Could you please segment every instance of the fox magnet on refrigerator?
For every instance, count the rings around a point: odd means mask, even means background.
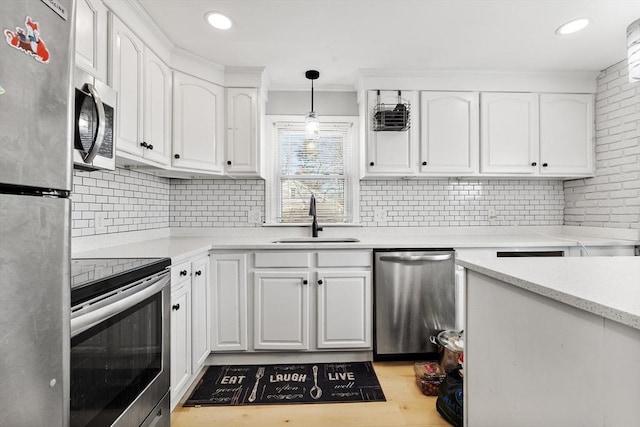
[[[25,26],[26,30],[20,27],[16,27],[15,33],[8,29],[4,30],[7,43],[11,46],[31,56],[37,61],[46,64],[50,58],[49,52],[44,42],[40,36],[40,28],[38,22],[33,21],[28,15],[25,20]]]

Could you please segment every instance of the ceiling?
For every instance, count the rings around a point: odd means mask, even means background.
[[[439,71],[599,71],[626,58],[626,27],[640,16],[640,0],[407,0],[137,0],[176,46],[223,66],[265,66],[271,83],[271,90],[305,90],[311,86],[304,76],[306,69],[320,70],[320,77],[314,84],[318,90],[339,90],[352,89],[359,68],[410,72]],[[582,32],[558,37],[554,32],[558,26],[576,17],[588,17],[592,23]],[[234,26],[226,32],[212,28],[203,20],[207,11],[221,11],[232,18]]]

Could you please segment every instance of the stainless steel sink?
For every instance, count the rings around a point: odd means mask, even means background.
[[[279,244],[292,243],[304,244],[315,243],[353,243],[360,242],[360,240],[353,238],[329,238],[321,237],[315,238],[302,237],[298,238],[282,238],[272,241],[272,243],[281,243]]]

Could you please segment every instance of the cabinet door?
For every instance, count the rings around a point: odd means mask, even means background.
[[[209,339],[209,331],[210,319],[208,307],[209,295],[209,255],[192,262],[191,301],[192,301],[191,308],[192,367],[192,372],[197,372],[203,364],[210,352]]]
[[[471,174],[477,172],[478,168],[479,134],[479,98],[477,93],[461,92],[421,92],[421,106],[420,111],[421,125],[420,156],[419,161],[421,173],[434,174]]]
[[[318,274],[317,287],[318,291],[317,308],[318,313],[317,332],[317,348],[371,348],[372,324],[372,288],[371,273],[366,271],[354,272],[327,272],[320,270]]]
[[[226,152],[226,174],[231,175],[258,175],[258,153],[258,91],[254,88],[227,88],[227,129]]]
[[[540,173],[544,174],[565,176],[593,174],[593,162],[594,152],[593,131],[594,127],[593,114],[593,95],[575,94],[540,94]]]
[[[412,175],[417,171],[416,162],[418,138],[418,129],[417,112],[419,107],[418,102],[418,93],[410,91],[401,91],[402,102],[410,105],[411,128],[404,131],[373,131],[374,109],[378,103],[393,106],[399,103],[397,91],[380,91],[379,100],[376,91],[368,91],[367,121],[368,129],[367,137],[366,170],[367,175],[385,175],[389,176]]]
[[[101,0],[78,0],[76,8],[76,26],[75,65],[105,83],[107,82],[107,28],[108,12]]]
[[[170,69],[152,51],[145,47],[144,52],[144,126],[143,141],[146,145],[143,154],[145,158],[159,164],[166,165],[170,164],[171,112],[171,96],[172,78]]]
[[[184,390],[182,388],[186,386],[191,374],[191,356],[190,305],[191,298],[190,289],[190,285],[185,285],[172,293],[171,325],[171,402],[177,402]]]
[[[211,351],[248,350],[247,329],[247,281],[246,254],[213,254],[211,258],[212,275],[211,284],[211,305],[212,309],[211,328]]]
[[[139,38],[115,16],[111,14],[111,80],[112,86],[117,92],[116,144],[117,150],[122,151],[142,157],[142,145],[143,103],[143,45]]]
[[[309,276],[308,272],[296,272],[285,271],[281,272],[254,272],[254,349],[272,349],[305,350],[309,348]]]
[[[538,123],[538,95],[527,93],[481,93],[481,173],[530,174],[537,173],[539,140]]]
[[[176,167],[222,173],[222,158],[224,129],[223,124],[224,110],[224,89],[218,85],[178,72],[174,72],[174,132],[172,165]]]

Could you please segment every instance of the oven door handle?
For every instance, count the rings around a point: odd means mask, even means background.
[[[170,277],[168,273],[164,273],[154,281],[146,285],[146,287],[133,293],[125,293],[112,297],[107,305],[93,307],[87,306],[86,311],[76,317],[71,318],[70,323],[71,337],[74,337],[80,333],[132,307],[159,292],[170,282]]]
[[[87,89],[90,93],[96,107],[98,118],[98,128],[91,148],[84,158],[85,163],[92,163],[104,141],[106,124],[106,117],[103,103],[98,93],[92,84],[87,83],[86,85]]]

